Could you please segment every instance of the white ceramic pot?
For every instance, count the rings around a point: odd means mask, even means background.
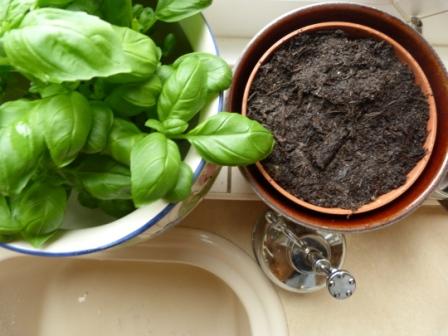
[[[189,213],[199,202],[207,192],[219,170],[217,166],[206,163],[193,148],[190,148],[186,156],[185,162],[192,168],[195,178],[192,195],[184,201],[176,204],[170,204],[163,199],[138,209],[126,216],[116,220],[106,216],[99,211],[82,208],[77,202],[75,196],[70,200],[63,226],[67,231],[59,237],[39,250],[24,242],[16,242],[0,245],[8,249],[22,253],[40,256],[60,257],[82,255],[108,249],[122,244],[151,238],[173,226]],[[202,51],[214,54],[219,54],[216,43],[210,28],[202,15],[196,15],[182,21],[180,25],[193,49],[197,51]],[[200,113],[199,122],[223,110],[223,98],[221,94]]]

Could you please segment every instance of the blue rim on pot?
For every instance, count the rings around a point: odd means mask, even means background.
[[[53,242],[49,243],[41,249],[37,249],[24,242],[16,242],[0,244],[1,247],[17,252],[34,256],[57,257],[64,257],[77,256],[101,251],[133,241],[144,240],[156,236],[173,226],[193,210],[210,188],[213,181],[219,171],[219,167],[205,162],[194,149],[190,148],[184,161],[189,164],[194,173],[195,180],[192,190],[192,194],[185,200],[176,204],[171,204],[163,200],[159,200],[136,210],[126,216],[103,225],[97,225],[95,218],[90,218],[98,212],[87,210],[83,216],[79,215],[79,209],[69,208],[65,218],[63,228],[71,228]],[[202,14],[199,14],[179,22],[179,23],[194,51],[203,51],[218,55],[219,53],[215,37],[211,30],[209,25]],[[223,111],[223,93],[208,105],[200,114],[199,121]],[[82,222],[86,220],[95,226],[77,229],[73,227],[73,223],[77,225],[87,226]]]

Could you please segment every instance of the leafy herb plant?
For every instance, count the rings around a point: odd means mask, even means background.
[[[38,247],[57,234],[61,228],[68,197],[74,191],[83,206],[101,209],[112,216],[120,217],[141,206],[162,198],[170,202],[179,202],[189,196],[194,178],[191,168],[183,160],[179,144],[189,142],[206,161],[221,165],[249,165],[264,158],[273,150],[272,134],[258,123],[235,113],[222,112],[196,125],[193,121],[208,102],[230,86],[232,75],[229,67],[220,57],[202,52],[187,53],[169,63],[165,62],[176,48],[176,35],[168,32],[158,47],[152,37],[158,30],[158,20],[170,24],[198,13],[211,4],[211,0],[159,0],[153,9],[126,0],[0,0],[0,132],[0,241],[24,239]]]

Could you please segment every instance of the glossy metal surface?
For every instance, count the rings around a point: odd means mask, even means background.
[[[294,222],[307,227],[316,229],[347,232],[361,232],[379,229],[403,219],[417,209],[431,193],[445,174],[448,162],[448,95],[448,79],[446,71],[438,56],[429,44],[410,26],[399,19],[388,14],[370,7],[360,5],[343,3],[333,3],[306,7],[292,12],[271,23],[252,40],[241,57],[235,71],[233,85],[227,96],[227,110],[241,112],[241,107],[245,85],[256,63],[268,48],[283,36],[302,27],[320,22],[337,21],[344,21],[362,24],[373,28],[389,36],[403,46],[417,61],[427,76],[434,94],[437,110],[437,134],[432,155],[425,169],[419,178],[408,191],[389,204],[376,210],[363,214],[358,214],[351,216],[338,216],[321,214],[297,205],[282,195],[266,182],[254,165],[242,168],[242,172],[251,184],[255,192],[273,209]]]
[[[306,293],[313,292],[327,286],[330,294],[337,299],[344,299],[350,297],[356,289],[356,282],[354,278],[349,272],[338,269],[343,264],[345,249],[345,239],[341,234],[318,231],[311,231],[296,225],[273,212],[268,210],[254,229],[252,238],[254,253],[261,268],[273,283],[286,290],[298,293]]]

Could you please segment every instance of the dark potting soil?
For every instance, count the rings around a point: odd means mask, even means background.
[[[429,108],[424,94],[415,83],[412,72],[397,59],[390,44],[369,39],[350,39],[341,31],[324,31],[297,36],[286,43],[260,68],[254,81],[249,95],[248,116],[259,121],[273,132],[277,143],[272,154],[262,164],[273,179],[286,190],[297,197],[315,205],[326,207],[336,207],[354,210],[405,183],[408,174],[425,153],[423,146],[427,135],[426,127],[429,116]]]

